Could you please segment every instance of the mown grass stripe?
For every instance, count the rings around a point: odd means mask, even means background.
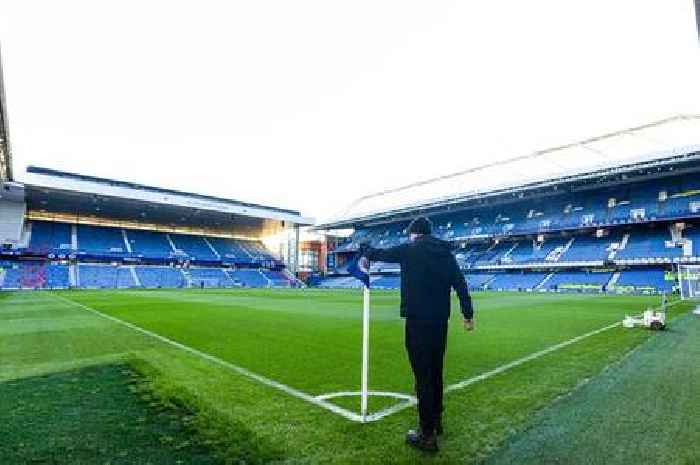
[[[363,417],[357,414],[292,387],[253,372],[245,368],[236,365],[209,354],[193,348],[158,334],[112,316],[106,314],[80,303],[65,298],[61,296],[52,295],[57,299],[69,304],[93,313],[103,318],[124,326],[177,348],[224,367],[239,374],[254,380],[262,384],[279,390],[287,394],[305,401],[316,406],[324,408],[334,413],[353,421],[363,421]]]

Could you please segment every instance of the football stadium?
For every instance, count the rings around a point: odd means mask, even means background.
[[[681,114],[526,153],[353,199],[337,216],[319,221],[298,210],[32,165],[20,177],[12,158],[11,131],[0,69],[0,413],[0,464],[404,464],[417,463],[552,464],[700,464],[700,317],[700,115]],[[417,388],[404,347],[404,321],[399,314],[402,268],[397,263],[369,262],[369,289],[351,271],[363,247],[383,250],[412,243],[409,225],[417,216],[429,219],[434,237],[447,243],[470,290],[478,329],[465,336],[457,296],[453,294],[444,373],[445,434],[439,438],[440,452],[434,456],[404,446],[403,433],[416,423]]]

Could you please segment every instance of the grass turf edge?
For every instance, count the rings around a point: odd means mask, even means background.
[[[449,414],[447,444],[454,442],[463,434],[480,436],[469,449],[473,455],[468,459],[462,458],[463,464],[483,460],[515,434],[529,428],[531,419],[534,415],[575,391],[595,377],[615,367],[643,344],[653,334],[642,329],[630,330],[616,328],[605,334],[595,336],[581,345],[577,344],[524,365],[462,392],[456,392],[447,397]],[[255,433],[254,428],[247,428],[245,419],[231,419],[230,415],[224,415],[194,388],[173,382],[166,373],[144,359],[133,359],[130,364],[143,376],[145,391],[157,396],[161,403],[184,407],[194,415],[190,424],[204,440],[227,463],[285,463],[308,459],[308,463],[325,462],[330,458],[312,446],[307,452],[319,452],[317,457],[287,457],[282,444],[277,445]],[[463,402],[458,398],[485,397],[494,389],[501,389],[506,406],[500,418],[492,419],[493,415],[487,412],[492,406],[477,407],[477,417],[485,417],[494,421],[471,428],[454,427],[457,410],[454,405]],[[361,462],[355,457],[335,457],[345,463],[414,463],[419,457],[401,454],[390,456],[382,455],[383,446],[375,451],[379,456],[365,456]],[[532,382],[537,395],[528,401],[522,398],[527,392],[508,392],[508,384],[521,375],[526,382]],[[392,439],[396,433],[396,423],[405,421],[414,412],[405,412],[387,419],[385,429],[380,423],[369,428],[392,430]],[[454,463],[455,457],[447,446],[441,456],[432,459],[432,463]],[[668,313],[673,318],[687,309],[681,304]],[[554,381],[558,372],[566,373],[563,377]],[[561,365],[551,362],[563,359]],[[542,373],[548,382],[541,382]],[[528,404],[521,409],[521,400]],[[328,463],[337,463],[333,459]]]
[[[278,447],[258,435],[243,422],[223,415],[208,402],[184,386],[170,380],[167,375],[143,358],[131,358],[125,362],[138,376],[134,385],[140,396],[152,405],[184,412],[183,423],[186,428],[202,441],[202,445],[212,450],[214,454],[226,464],[267,464],[283,462],[286,456]]]
[[[610,353],[607,362],[595,372],[581,378],[578,383],[552,397],[549,402],[540,403],[537,407],[529,411],[516,422],[517,426],[508,428],[507,434],[478,452],[473,463],[483,465],[487,463],[496,452],[530,430],[537,427],[539,420],[544,412],[571,397],[590,383],[612,371],[619,369],[626,361],[648,343],[650,339],[654,337],[654,331],[643,328],[626,329],[621,327],[616,329],[624,336],[634,338],[634,342],[625,349],[623,344],[619,352]],[[695,307],[695,303],[682,301],[673,301],[674,306],[667,310],[667,324],[686,314]],[[575,346],[566,349],[573,350]]]

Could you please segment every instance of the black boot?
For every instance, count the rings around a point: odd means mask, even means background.
[[[406,442],[411,446],[420,450],[428,452],[438,452],[438,448],[436,436],[435,434],[425,434],[419,430],[409,430],[406,436]]]
[[[443,434],[443,430],[441,418],[438,418],[436,422],[436,430],[435,428],[436,435],[440,436],[441,435]]]

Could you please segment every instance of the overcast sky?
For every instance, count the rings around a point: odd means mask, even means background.
[[[321,220],[337,212],[361,195],[584,137],[681,113],[700,113],[700,54],[692,0],[388,1],[173,1],[123,0],[119,2],[0,0],[0,29],[15,172],[20,180],[28,164],[298,209]]]

